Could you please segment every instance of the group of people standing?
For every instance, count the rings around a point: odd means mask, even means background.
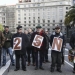
[[[57,67],[57,71],[61,73],[62,72],[61,67],[61,66],[64,62],[64,49],[63,49],[65,46],[65,38],[63,34],[61,32],[61,28],[58,26],[55,27],[55,31],[51,34],[49,36],[47,29],[46,31],[44,30],[43,29],[39,24],[37,27],[36,25],[36,31],[34,32],[33,33],[32,29],[25,30],[24,34],[22,31],[22,26],[19,26],[15,29],[17,29],[17,32],[16,33],[12,35],[10,31],[9,32],[9,27],[7,26],[6,25],[3,32],[0,32],[0,44],[1,42],[0,47],[0,66],[1,64],[1,50],[3,53],[3,60],[2,64],[3,62],[2,66],[5,66],[6,64],[6,53],[9,53],[9,55],[11,59],[12,66],[15,66],[16,67],[14,71],[18,71],[20,68],[20,57],[21,59],[22,63],[21,61],[22,69],[24,71],[26,71],[26,59],[28,63],[27,62],[27,66],[30,66],[31,64],[31,53],[32,55],[32,65],[35,66],[35,70],[42,69],[40,70],[44,70],[43,65],[42,63],[45,62],[43,63],[48,62],[50,62],[48,59],[48,50],[51,45],[51,65],[50,71],[53,72],[54,72],[55,68],[56,67]],[[70,44],[73,49],[74,49],[74,41],[72,40],[74,40],[73,34],[71,38],[73,38],[73,39],[70,39]],[[15,56],[15,60],[13,57],[13,52],[14,50]],[[74,72],[75,70],[75,65],[74,67]],[[39,56],[39,60],[38,58]],[[16,64],[15,62],[16,60]],[[13,48],[13,51],[12,50]]]

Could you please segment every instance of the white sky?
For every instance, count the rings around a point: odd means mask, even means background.
[[[0,5],[12,5],[18,3],[18,0],[0,0]]]

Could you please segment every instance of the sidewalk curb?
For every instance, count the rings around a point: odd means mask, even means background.
[[[0,75],[7,75],[10,65],[10,59],[6,64],[6,66],[2,67],[0,70]]]

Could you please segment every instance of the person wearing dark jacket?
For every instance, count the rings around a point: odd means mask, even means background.
[[[36,65],[35,70],[39,69],[38,68],[38,67],[43,70],[45,69],[42,67],[43,57],[44,50],[46,46],[46,41],[45,34],[43,32],[42,27],[38,25],[36,28],[36,32],[33,33],[31,37],[31,44],[33,41],[35,36],[38,35],[39,37],[39,35],[43,37],[44,38],[40,48],[34,47],[35,59]],[[36,44],[40,43],[39,42],[38,38],[39,39],[37,36],[36,40]],[[38,52],[39,54],[39,60],[40,60],[38,65]]]
[[[1,65],[1,55],[3,44],[4,46],[5,39],[4,35],[2,31],[0,31],[0,67]]]
[[[5,30],[3,32],[5,38],[5,42],[3,46],[3,65],[1,66],[5,66],[6,64],[6,54],[8,50],[8,54],[9,53],[12,64],[12,66],[14,66],[14,62],[13,53],[11,46],[11,41],[12,35],[10,31],[9,32],[9,27],[7,26],[5,26]]]
[[[71,37],[70,38],[70,45],[75,52],[75,33],[72,33]],[[75,62],[74,64],[73,73],[75,73]]]
[[[26,58],[25,54],[26,56],[26,49],[28,45],[28,41],[29,43],[27,35],[23,33],[22,32],[22,26],[18,26],[17,29],[17,33],[13,35],[11,42],[12,47],[15,51],[16,63],[16,69],[13,71],[18,71],[20,68],[20,57],[22,61],[21,66],[22,64],[22,70],[25,71],[26,71],[26,61],[25,56]],[[13,41],[14,41],[14,42],[13,43]]]
[[[32,63],[34,67],[35,65],[35,59],[33,47],[31,45],[30,41],[32,33],[32,29],[28,29],[28,34],[27,34],[29,42],[27,49],[28,59],[28,64],[27,65],[29,66],[31,62],[30,58],[30,54],[32,54]]]
[[[55,31],[50,37],[50,45],[52,46],[51,55],[52,62],[51,63],[51,72],[54,72],[55,66],[57,63],[57,71],[61,73],[62,72],[61,69],[61,65],[62,61],[61,63],[62,57],[62,55],[64,43],[64,37],[62,33],[60,31],[60,27],[58,26],[55,27]],[[60,40],[60,42],[58,43],[58,40]],[[57,44],[57,49],[56,47]],[[60,43],[62,44],[58,44]],[[60,51],[59,49],[60,47]],[[60,46],[59,47],[59,45],[60,45]]]
[[[45,34],[46,42],[46,47],[44,53],[44,57],[43,61],[44,63],[49,62],[48,58],[48,54],[49,44],[49,39],[50,35],[48,34],[48,30],[45,30],[45,32],[46,36]]]

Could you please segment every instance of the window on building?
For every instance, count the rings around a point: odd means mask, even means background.
[[[68,7],[66,7],[66,10],[68,10]]]
[[[50,26],[50,24],[47,25]]]
[[[68,13],[68,11],[65,12]]]
[[[40,15],[40,13],[37,14]]]
[[[31,19],[31,17],[28,18]]]
[[[35,5],[36,4],[33,4],[33,8]]]
[[[50,20],[48,20],[48,23],[50,23]]]
[[[33,20],[33,23],[35,23],[35,20]]]
[[[5,24],[5,21],[4,22]]]
[[[38,8],[40,5],[41,4],[37,4]]]
[[[3,16],[5,16],[5,13],[3,13]]]
[[[55,20],[52,21],[55,22]]]
[[[23,22],[26,23],[26,21]]]
[[[26,26],[26,25],[27,24],[23,25]]]
[[[20,18],[17,19],[20,20]]]
[[[29,26],[31,26],[30,23]]]
[[[40,11],[40,9],[37,10]]]
[[[20,14],[17,15],[20,16]]]
[[[21,23],[21,21],[18,21],[18,23]]]
[[[55,24],[52,25],[55,26]]]
[[[59,21],[62,22],[62,20]]]
[[[18,13],[20,13],[20,10],[18,10]]]
[[[42,25],[45,26],[45,24]]]
[[[40,23],[40,20],[38,20],[38,23]]]
[[[31,23],[31,21],[28,22]]]
[[[40,19],[40,17],[37,18]]]
[[[35,26],[35,24],[32,25]]]
[[[35,17],[32,18],[35,19]]]
[[[23,15],[26,16],[26,14]]]
[[[43,20],[43,23],[45,23],[45,20]]]
[[[20,8],[20,5],[18,5],[18,8]]]
[[[23,18],[26,20],[26,17]]]

